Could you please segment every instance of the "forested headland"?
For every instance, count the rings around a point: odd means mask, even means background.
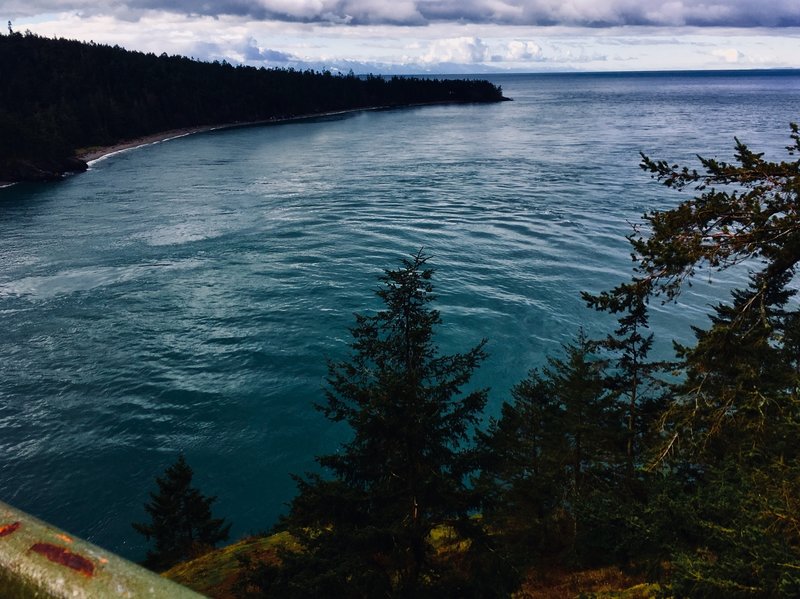
[[[384,272],[377,293],[379,310],[357,315],[347,358],[329,362],[325,391],[315,407],[328,419],[347,426],[351,435],[332,453],[316,457],[320,471],[296,475],[297,494],[270,536],[254,537],[173,568],[166,575],[215,597],[571,597],[598,587],[548,587],[550,580],[578,579],[585,572],[610,572],[627,592],[613,597],[799,597],[800,593],[800,315],[797,274],[800,253],[800,130],[792,124],[787,160],[773,163],[737,140],[732,162],[702,158],[696,168],[642,156],[641,168],[666,187],[694,195],[671,209],[649,212],[631,234],[632,275],[611,290],[583,295],[588,309],[606,312],[617,322],[604,334],[592,339],[579,330],[545,366],[520,375],[496,418],[483,422],[487,392],[469,383],[487,354],[485,339],[455,354],[441,354],[434,341],[443,317],[435,308],[433,260],[420,251]],[[695,342],[676,345],[668,361],[652,356],[654,336],[649,324],[652,303],[673,302],[700,272],[704,279],[726,269],[745,269],[750,278],[717,305],[707,307],[708,323],[694,328]],[[211,549],[224,523],[208,513],[194,525],[212,531],[202,552]],[[172,563],[198,555],[196,544],[170,545]],[[156,515],[182,521],[183,514],[147,508]],[[158,538],[172,539],[173,526],[163,525]]]
[[[429,103],[494,102],[503,100],[502,89],[486,81],[371,76],[337,75],[325,72],[270,69],[203,62],[181,56],[147,54],[113,46],[42,37],[29,33],[0,35],[0,64],[4,65],[0,90],[0,181],[57,179],[66,171],[85,170],[86,164],[74,157],[77,149],[108,145],[164,131],[200,126],[277,120],[307,115],[375,107],[397,107]]]

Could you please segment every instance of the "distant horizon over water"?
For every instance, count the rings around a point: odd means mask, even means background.
[[[633,70],[627,71],[617,70],[599,71],[564,70],[516,71],[511,70],[505,71],[434,73],[423,72],[400,75],[406,77],[473,77],[491,80],[496,77],[513,76],[531,76],[535,77],[555,75],[578,76],[588,75],[629,76],[649,75],[662,76],[759,76],[764,75],[791,76],[800,75],[800,66],[794,67],[759,68],[695,69]]]
[[[353,315],[381,308],[375,293],[381,273],[423,247],[436,271],[433,281],[443,322],[436,341],[444,353],[465,351],[486,337],[489,356],[473,383],[491,388],[487,417],[498,413],[511,388],[583,329],[592,337],[606,334],[615,320],[584,307],[579,292],[607,290],[630,276],[630,251],[625,237],[644,212],[671,207],[692,196],[664,189],[639,168],[640,154],[695,168],[698,155],[733,161],[735,137],[772,160],[786,160],[790,122],[800,120],[800,70],[476,74],[499,85],[512,102],[369,111],[293,123],[201,133],[114,155],[57,184],[20,184],[0,191],[0,499],[129,558],[142,559],[146,545],[129,524],[147,519],[143,507],[156,478],[183,450],[202,492],[219,496],[213,512],[234,522],[233,537],[269,529],[296,491],[289,475],[315,468],[313,456],[333,451],[348,432],[327,422],[311,405],[323,398],[326,359],[347,359]],[[746,280],[743,270],[700,278],[672,305],[652,302],[656,353],[669,357],[672,339],[692,341],[691,325],[705,326],[710,305],[727,298],[727,289]]]

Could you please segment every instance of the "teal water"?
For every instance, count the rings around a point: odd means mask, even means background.
[[[696,153],[730,159],[734,135],[780,160],[788,143],[788,122],[800,119],[800,74],[744,75],[560,75],[495,77],[514,102],[492,105],[440,106],[357,114],[308,122],[195,135],[115,155],[95,163],[89,172],[51,185],[20,185],[0,191],[0,498],[124,555],[139,559],[145,547],[129,524],[144,517],[142,506],[155,477],[184,450],[203,492],[218,495],[216,511],[234,521],[234,536],[269,528],[295,491],[288,474],[313,468],[313,455],[331,451],[344,432],[328,424],[311,406],[322,397],[326,358],[344,358],[353,312],[376,309],[376,276],[422,246],[431,256],[444,324],[438,341],[443,351],[461,351],[487,336],[490,356],[475,381],[492,388],[488,413],[495,413],[513,385],[582,327],[598,335],[609,323],[583,306],[578,292],[605,290],[629,274],[627,235],[642,211],[674,205],[682,196],[668,193],[638,169],[639,154],[690,162]],[[678,306],[655,306],[654,328],[663,354],[674,336],[685,341],[730,280],[688,289]]]

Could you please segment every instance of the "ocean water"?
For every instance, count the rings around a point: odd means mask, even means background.
[[[88,172],[57,184],[16,186],[0,191],[0,498],[123,555],[141,559],[145,545],[129,524],[142,519],[154,478],[183,450],[196,473],[196,485],[217,497],[216,513],[234,521],[233,536],[269,529],[295,492],[289,475],[314,468],[313,456],[334,450],[347,431],[324,420],[312,407],[323,395],[326,359],[346,358],[353,313],[378,309],[376,277],[422,247],[431,257],[443,324],[437,341],[443,352],[463,351],[486,336],[490,355],[474,382],[491,388],[487,415],[496,414],[512,386],[572,338],[581,326],[594,336],[608,329],[610,319],[585,308],[578,293],[609,288],[629,275],[630,259],[625,237],[644,211],[669,207],[687,196],[663,189],[638,168],[639,152],[692,165],[696,154],[731,159],[734,135],[773,158],[784,159],[790,121],[800,120],[800,73],[745,74],[519,75],[494,77],[514,102],[367,112],[306,122],[199,134],[122,153],[96,162]],[[653,304],[657,351],[668,356],[671,339],[691,340],[690,324],[703,324],[709,307],[745,276],[741,272],[699,281],[674,305]]]

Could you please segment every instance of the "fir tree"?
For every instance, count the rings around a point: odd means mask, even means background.
[[[800,562],[800,521],[795,514],[800,501],[800,452],[795,441],[800,435],[800,403],[798,399],[798,323],[800,319],[796,293],[796,272],[800,254],[800,160],[769,162],[737,140],[735,164],[701,158],[701,172],[644,157],[642,167],[669,188],[697,190],[698,195],[673,209],[645,215],[650,232],[632,240],[639,281],[650,287],[650,294],[674,298],[699,267],[721,270],[742,264],[750,270],[750,285],[732,291],[732,301],[715,306],[708,329],[695,328],[696,345],[677,348],[683,374],[661,419],[666,436],[659,456],[666,493],[655,497],[648,509],[651,526],[682,503],[690,505],[690,525],[682,527],[682,535],[671,535],[661,526],[656,543],[669,542],[673,564],[671,592],[679,596],[796,596],[800,587],[797,569]],[[795,157],[800,151],[800,133],[793,123],[789,153]]]
[[[594,346],[581,331],[574,342],[564,346],[564,359],[549,358],[547,367],[542,372],[534,371],[512,390],[513,403],[503,405],[501,419],[491,422],[487,433],[482,435],[483,465],[478,487],[486,494],[485,513],[489,525],[499,530],[513,561],[519,566],[531,560],[560,558],[582,561],[595,561],[596,531],[589,527],[587,517],[594,519],[598,501],[608,495],[609,483],[617,464],[616,449],[621,430],[619,414],[604,385],[604,362],[595,355]]]
[[[608,352],[610,360],[609,374],[606,379],[606,386],[612,394],[624,418],[625,479],[628,486],[632,486],[636,477],[636,469],[642,466],[645,447],[654,427],[659,411],[664,407],[657,389],[663,385],[655,376],[667,368],[665,362],[656,362],[649,359],[653,344],[653,334],[649,332],[649,320],[648,301],[652,290],[649,281],[635,278],[632,282],[621,284],[611,291],[594,295],[587,293],[581,294],[589,307],[619,315],[616,329],[597,343],[598,347]]]
[[[653,230],[648,236],[632,239],[640,271],[655,295],[664,291],[669,298],[678,295],[682,282],[693,275],[696,268],[703,266],[722,270],[745,262],[751,271],[749,287],[733,291],[733,303],[716,305],[708,331],[696,328],[697,346],[678,348],[686,378],[664,420],[673,432],[662,456],[682,442],[691,453],[718,445],[716,452],[726,454],[746,448],[768,448],[771,442],[762,442],[765,432],[774,440],[780,436],[770,434],[795,418],[798,381],[796,327],[799,312],[794,284],[800,248],[800,160],[768,162],[737,139],[736,164],[701,158],[703,173],[645,157],[641,166],[668,187],[679,189],[694,188],[700,194],[673,209],[645,215]],[[791,157],[800,152],[800,136],[797,125],[791,124],[793,144],[787,148]]]
[[[756,153],[736,139],[736,164],[700,157],[702,172],[643,157],[641,167],[666,186],[678,190],[693,189],[700,194],[670,210],[652,212],[645,215],[649,231],[631,240],[640,271],[652,286],[654,292],[665,292],[670,299],[679,293],[682,283],[693,275],[698,267],[707,266],[716,269],[724,269],[746,262],[764,282],[775,280],[787,272],[793,272],[800,255],[800,160],[773,162],[763,160],[763,153]],[[791,124],[791,145],[787,147],[790,157],[800,153],[800,132],[796,124]],[[745,310],[758,307],[759,301],[741,306]],[[769,285],[761,285],[760,290],[767,290]]]
[[[165,470],[163,477],[156,477],[158,492],[150,492],[151,501],[144,506],[151,519],[150,523],[133,523],[133,528],[155,544],[154,549],[149,551],[143,563],[147,567],[156,571],[164,571],[180,561],[194,558],[212,549],[217,543],[227,540],[229,536],[230,524],[226,524],[224,519],[212,517],[211,506],[216,498],[205,496],[191,486],[193,472],[185,459],[184,455],[180,454],[176,462]]]
[[[566,440],[556,424],[560,407],[550,380],[541,372],[535,370],[511,389],[512,403],[503,402],[499,419],[491,419],[487,431],[480,434],[481,470],[475,484],[482,497],[482,514],[487,524],[495,533],[504,557],[519,577],[530,563],[544,558],[555,559],[562,557],[565,547],[565,529],[569,527],[563,507],[568,478],[563,467],[563,457],[567,451]]]
[[[434,527],[449,525],[466,539],[478,527],[468,518],[476,503],[474,493],[466,484],[466,476],[475,468],[472,435],[486,401],[486,390],[461,393],[485,355],[483,341],[464,354],[440,355],[433,339],[435,327],[441,323],[439,312],[431,308],[433,271],[425,266],[428,258],[419,253],[396,270],[387,270],[377,293],[385,308],[373,315],[356,315],[350,360],[330,363],[326,401],[317,407],[330,421],[346,423],[352,430],[352,438],[335,453],[316,458],[332,478],[312,474],[298,479],[299,493],[282,525],[288,527],[299,537],[306,549],[305,553],[285,556],[285,566],[279,573],[273,591],[285,596],[418,596],[445,592],[458,596],[481,595],[466,578],[437,556],[430,539]]]
[[[790,328],[796,319],[796,313],[787,314],[784,308],[795,292],[785,288],[789,273],[784,273],[773,282],[772,289],[761,289],[763,276],[754,276],[748,289],[732,291],[732,304],[721,303],[715,306],[710,328],[706,330],[695,327],[696,346],[677,345],[678,355],[682,359],[685,378],[678,388],[678,397],[669,410],[666,420],[674,425],[696,456],[701,452],[704,460],[725,459],[733,453],[743,459],[754,452],[770,451],[786,437],[785,425],[796,422],[798,414],[795,394],[798,382],[796,367],[798,356],[784,344],[792,335]],[[759,303],[756,309],[745,309],[746,304]]]

